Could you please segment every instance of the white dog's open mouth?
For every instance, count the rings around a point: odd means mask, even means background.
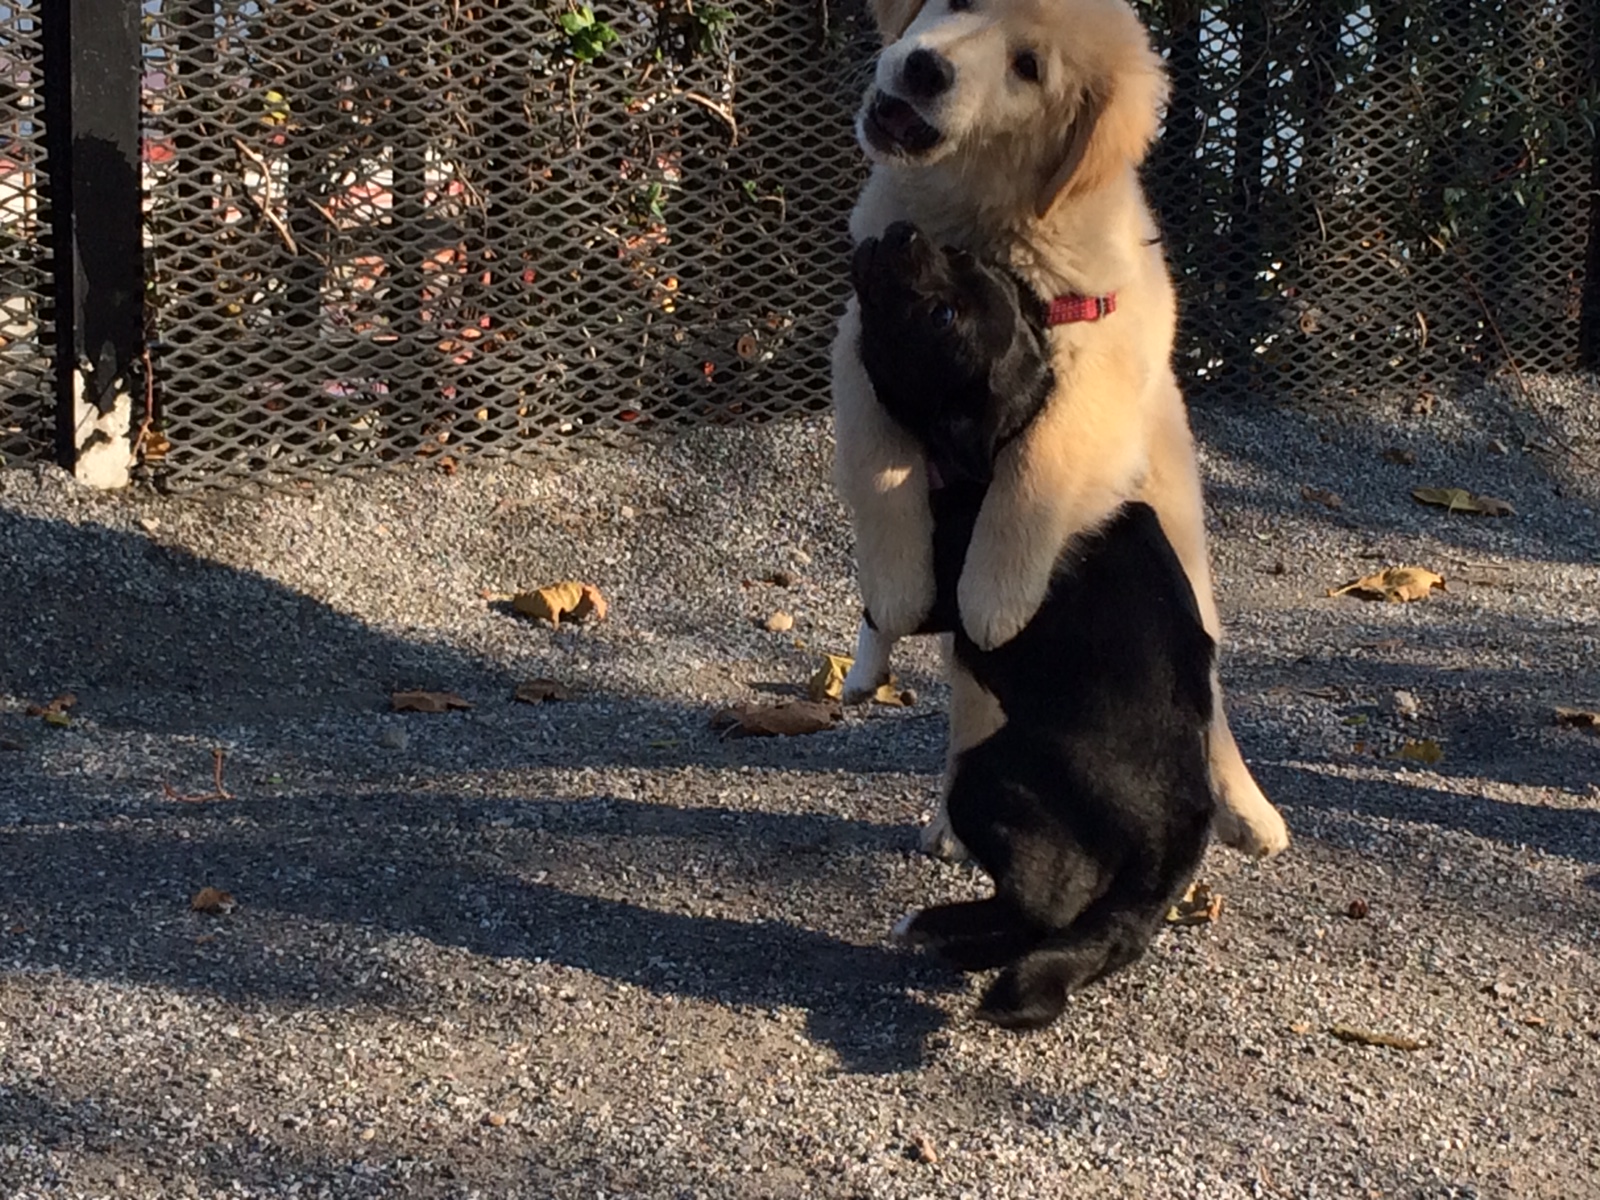
[[[922,118],[910,104],[885,92],[878,92],[867,105],[862,118],[863,135],[870,148],[884,154],[922,155],[933,149],[942,139],[942,132]]]

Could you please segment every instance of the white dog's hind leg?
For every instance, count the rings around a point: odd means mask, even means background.
[[[1191,433],[1173,383],[1174,397],[1165,410],[1168,418],[1155,427],[1152,448],[1152,467],[1141,496],[1152,504],[1192,586],[1204,626],[1221,648],[1222,631],[1206,544],[1202,487]],[[1209,737],[1210,770],[1218,804],[1213,831],[1218,840],[1251,856],[1275,855],[1288,847],[1290,836],[1286,824],[1253,777],[1229,728],[1219,674],[1212,670],[1213,714]]]
[[[950,683],[949,730],[946,766],[938,806],[933,818],[922,830],[921,847],[926,854],[950,861],[958,861],[970,856],[951,828],[947,807],[948,794],[954,779],[957,761],[961,753],[991,736],[1005,724],[1005,717],[997,701],[956,661],[950,650],[952,639],[948,636],[943,639]]]
[[[860,704],[872,699],[879,687],[891,681],[890,660],[894,639],[878,630],[864,619],[859,628],[853,663],[843,682],[842,700],[846,704]]]

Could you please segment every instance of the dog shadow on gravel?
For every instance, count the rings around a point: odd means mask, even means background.
[[[823,931],[872,921],[838,915],[873,903],[871,853],[910,841],[910,830],[822,816],[680,808],[607,798],[493,802],[400,794],[365,799],[312,795],[150,811],[151,819],[113,828],[39,822],[8,840],[8,861],[0,866],[0,912],[26,936],[0,937],[0,963],[211,993],[232,1003],[427,1010],[452,1002],[452,979],[471,979],[473,991],[505,983],[498,962],[554,963],[598,978],[558,977],[594,1000],[613,995],[607,981],[737,1009],[799,1008],[811,1039],[832,1049],[848,1073],[894,1073],[918,1067],[945,1014],[921,995],[961,986],[959,978],[927,960]],[[223,919],[190,913],[187,898],[203,884],[227,888],[239,906]],[[800,916],[762,919],[807,885]],[[473,963],[418,947],[417,940],[470,953]],[[728,893],[716,916],[704,911],[714,892]]]

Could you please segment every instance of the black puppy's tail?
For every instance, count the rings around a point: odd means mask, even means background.
[[[977,1016],[1006,1029],[1038,1030],[1054,1022],[1063,1013],[1069,994],[1139,959],[1154,937],[1162,912],[1117,910],[1100,900],[1068,928],[1049,935],[1021,958],[1008,966],[987,990]]]

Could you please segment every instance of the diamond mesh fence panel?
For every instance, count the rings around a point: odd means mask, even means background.
[[[49,258],[45,237],[49,223],[40,185],[45,154],[41,118],[42,53],[39,18],[41,0],[0,0],[0,465],[16,461],[49,459],[53,448],[53,362],[51,342]]]
[[[1593,201],[1596,6],[1593,0],[1387,0],[1382,4],[1334,0],[1237,0],[1217,6],[1170,0],[1143,6],[1167,53],[1174,84],[1165,135],[1147,171],[1183,294],[1179,368],[1190,390],[1316,401],[1357,401],[1397,388],[1422,396],[1498,372],[1553,372],[1578,367],[1584,279]]]
[[[178,487],[263,475],[292,478],[374,464],[427,462],[448,469],[473,456],[542,450],[697,423],[747,421],[827,408],[831,328],[848,290],[846,217],[865,170],[850,129],[876,42],[858,3],[655,0],[594,10],[566,0],[143,0],[147,304],[156,409],[138,445],[144,475]],[[1594,224],[1597,0],[1147,0],[1140,4],[1174,76],[1166,131],[1146,170],[1182,299],[1178,369],[1192,396],[1347,405],[1379,395],[1451,391],[1482,377],[1571,370],[1595,355],[1600,282],[1586,277]],[[45,455],[48,368],[34,104],[40,0],[0,0],[5,281],[0,282],[0,449]]]
[[[173,482],[257,470],[300,473],[426,458],[450,467],[465,454],[530,450],[595,435],[826,408],[828,348],[848,247],[843,218],[864,172],[849,129],[872,45],[859,21],[811,4],[666,4],[605,12],[512,0],[459,3],[279,0],[274,3],[163,0],[148,33],[151,200],[159,435],[147,440],[146,461]]]

